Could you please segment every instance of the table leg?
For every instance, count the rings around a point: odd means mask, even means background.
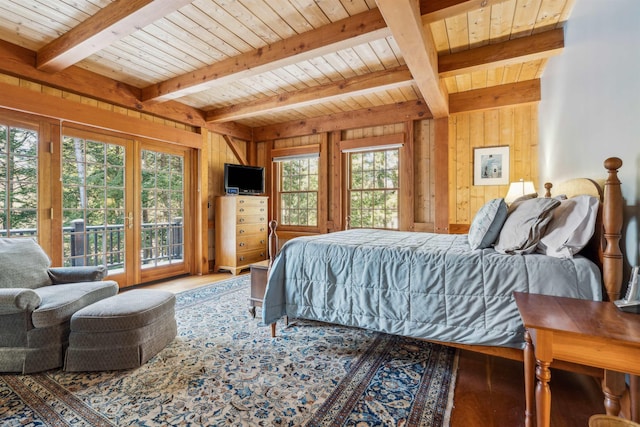
[[[631,420],[635,422],[640,422],[640,377],[631,374],[630,379],[630,406]]]
[[[275,322],[271,324],[271,337],[275,337],[276,335],[276,322]]]
[[[537,427],[550,427],[551,403],[551,393],[549,383],[551,377],[551,373],[549,367],[551,362],[545,362],[537,358],[536,376],[538,380],[536,387],[536,398],[537,420]]]
[[[620,413],[621,407],[620,400],[625,389],[626,388],[625,377],[623,373],[606,370],[604,372],[603,389],[604,397],[605,395],[604,404],[607,415],[618,416]]]
[[[535,360],[534,349],[531,337],[529,331],[525,331],[524,365],[525,404],[525,427],[534,427],[535,413],[534,405],[535,405],[534,399],[535,379]]]

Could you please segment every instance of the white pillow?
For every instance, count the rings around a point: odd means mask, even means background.
[[[469,230],[468,239],[471,249],[478,249],[489,248],[496,240],[507,217],[507,206],[503,198],[496,198],[486,203],[482,207],[475,215]]]
[[[564,258],[571,258],[586,246],[594,233],[599,204],[599,200],[594,196],[582,195],[561,201],[561,205],[552,212],[552,218],[548,225],[544,235],[538,244],[537,251],[553,257]]]
[[[542,236],[546,226],[551,219],[551,213],[553,209],[560,205],[560,201],[550,198],[531,198],[511,205],[509,214],[503,226],[495,246],[497,252],[508,254],[524,254],[534,252]]]

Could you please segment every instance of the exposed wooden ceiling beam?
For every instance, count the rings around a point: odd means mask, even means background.
[[[448,18],[454,16],[460,15],[483,8],[489,7],[495,4],[503,3],[508,0],[420,0],[420,10],[423,25]]]
[[[394,69],[378,71],[344,80],[307,88],[294,92],[280,94],[270,97],[209,111],[206,116],[206,122],[220,122],[236,120],[249,117],[291,109],[334,100],[350,96],[362,95],[378,91],[387,90],[413,84],[413,77],[406,66],[401,66]]]
[[[373,123],[377,125],[393,124],[410,120],[432,119],[431,113],[423,101],[411,101],[391,104],[370,108],[324,116],[303,120],[298,120],[280,124],[253,128],[253,140],[257,142],[285,138],[356,128],[360,127],[369,126]]]
[[[385,37],[390,34],[383,18],[376,8],[292,37],[250,52],[233,57],[147,87],[142,90],[142,101],[173,99],[200,91],[204,88],[228,83],[243,78],[247,78],[302,61]]]
[[[490,109],[513,105],[523,104],[540,101],[541,99],[540,79],[534,79],[521,82],[462,92],[452,94],[449,96],[450,114]]]
[[[449,113],[447,92],[445,87],[440,80],[438,72],[438,57],[431,31],[424,31],[419,10],[418,0],[375,0],[396,42],[399,47],[420,91],[432,113],[434,118],[446,117]]]
[[[564,46],[564,33],[562,28],[529,36],[506,41],[501,43],[483,46],[465,51],[454,53],[450,55],[441,56],[438,61],[438,66],[440,77],[449,77],[487,69],[546,58],[559,54]]]
[[[116,0],[61,36],[53,40],[39,50],[37,54],[37,69],[48,72],[56,72],[64,69],[82,60],[122,38],[190,3],[194,0]]]
[[[51,74],[35,69],[36,57],[37,52],[0,40],[0,72],[47,86],[103,101],[116,105],[200,128],[206,124],[204,118],[205,112],[176,101],[154,104],[144,104],[139,101],[141,94],[141,90],[76,66],[72,66],[57,73]],[[247,134],[246,130],[242,134]]]

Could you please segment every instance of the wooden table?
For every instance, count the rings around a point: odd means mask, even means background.
[[[514,292],[515,300],[524,324],[530,337],[530,342],[525,349],[525,375],[525,385],[532,376],[533,359],[535,353],[537,385],[535,389],[537,422],[538,427],[550,427],[551,392],[549,382],[551,376],[549,367],[553,359],[605,369],[605,383],[602,388],[605,393],[605,407],[609,415],[618,415],[620,411],[619,397],[625,385],[623,372],[640,376],[640,315],[621,312],[612,302],[598,302],[569,298]],[[531,413],[526,413],[527,425],[532,425]]]

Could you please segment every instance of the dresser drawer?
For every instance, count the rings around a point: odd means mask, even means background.
[[[260,224],[238,224],[236,230],[236,236],[239,237],[244,235],[253,234],[259,234],[267,231],[267,225],[264,223]]]
[[[242,197],[234,196],[237,197],[236,205],[238,209],[242,207],[267,207],[267,201],[266,197]]]
[[[248,205],[241,205],[237,204],[236,207],[236,214],[239,215],[260,215],[258,214],[266,215],[268,209],[266,205],[255,206],[251,205],[247,206]]]
[[[267,220],[267,216],[265,212],[264,214],[251,215],[247,214],[243,215],[238,214],[236,220],[237,225],[247,224],[265,224]]]
[[[267,237],[267,233],[263,233],[259,234],[245,234],[237,236],[237,252],[252,250],[259,248],[262,249],[266,247]]]
[[[256,250],[246,252],[236,253],[236,261],[238,266],[251,264],[257,262],[262,261],[266,259],[266,248],[262,249]]]

